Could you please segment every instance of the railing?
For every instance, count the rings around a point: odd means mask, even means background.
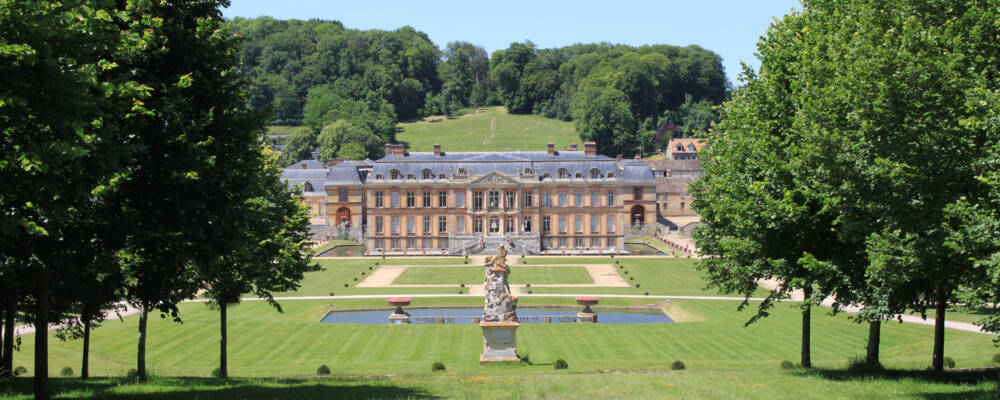
[[[407,320],[412,324],[454,324],[457,320],[461,321],[468,320],[473,324],[477,324],[481,322],[481,316],[418,316],[414,317],[412,316]],[[573,316],[558,316],[518,316],[518,322],[525,323],[576,323],[595,322],[593,318]]]

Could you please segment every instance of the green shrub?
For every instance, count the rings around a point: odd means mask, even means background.
[[[623,270],[623,273],[626,275],[628,275],[628,271]]]
[[[560,358],[555,361],[554,366],[555,369],[566,369],[568,368],[568,364],[565,360]]]
[[[219,378],[221,377],[221,372],[220,368],[217,367],[212,370],[211,375],[212,377]]]
[[[636,283],[638,284],[635,284],[636,289],[637,288],[640,288],[640,284]]]
[[[951,357],[947,356],[943,358],[944,364],[945,368],[955,368],[956,364],[954,359]]]
[[[359,279],[356,277],[352,279],[355,281],[356,281]]]
[[[458,294],[464,294],[464,293],[461,289],[460,291],[459,289]]]
[[[330,371],[329,367],[324,364],[318,367],[316,373],[318,375],[330,375],[331,371]]]
[[[66,366],[60,372],[60,376],[63,377],[72,377],[74,374],[73,368]]]
[[[345,283],[344,286],[345,288],[349,287],[349,284]]]
[[[329,296],[335,296],[334,292],[329,292]]]
[[[783,360],[780,364],[781,369],[786,370],[788,370],[796,368],[796,365],[792,362],[788,360]]]
[[[634,277],[629,277],[630,282],[631,281],[634,280]]]
[[[532,286],[530,285],[532,284],[528,283],[527,282],[526,287],[530,287],[529,288]]]
[[[881,371],[883,370],[883,367],[879,364],[872,365],[867,362],[864,357],[853,357],[849,359],[847,369],[849,372],[858,373],[871,373]]]
[[[649,294],[648,290],[647,292],[644,292],[644,295],[648,296]]]
[[[26,374],[27,374],[28,371],[26,367],[22,366],[18,366],[13,369],[13,375],[16,376],[20,376]]]
[[[529,294],[533,294],[533,291],[529,290],[528,293]]]
[[[1000,353],[998,353],[993,356],[993,362],[999,364],[1000,364]]]
[[[132,368],[127,371],[124,377],[124,381],[128,383],[137,383],[139,379],[139,374],[137,370],[138,369]]]
[[[462,284],[461,282],[460,287],[464,288],[465,286],[463,282]]]
[[[373,268],[374,267],[370,266],[369,265],[368,270],[373,270]]]
[[[445,371],[446,369],[445,365],[441,361],[437,361],[432,364],[432,372],[434,372]]]
[[[678,360],[675,360],[671,365],[671,369],[674,370],[684,370],[686,369],[685,365],[682,361]]]
[[[362,271],[361,274],[363,276],[367,275],[366,274],[366,272]]]

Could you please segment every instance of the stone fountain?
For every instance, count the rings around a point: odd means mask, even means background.
[[[511,294],[508,278],[510,271],[506,261],[507,249],[501,244],[495,256],[488,256],[485,261],[485,279],[484,283],[485,299],[484,308],[480,325],[483,331],[484,351],[480,358],[480,364],[494,362],[521,362],[516,352],[516,330],[519,324],[516,313],[517,298]]]

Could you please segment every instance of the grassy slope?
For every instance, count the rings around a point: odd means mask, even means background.
[[[533,115],[509,115],[503,107],[479,108],[476,113],[449,119],[435,117],[415,122],[398,124],[403,131],[397,135],[397,140],[408,143],[410,152],[426,152],[433,151],[433,143],[441,143],[444,151],[460,152],[465,151],[545,151],[547,142],[554,142],[557,149],[562,149],[574,142],[580,144],[582,150],[582,142],[572,123]]]
[[[478,284],[483,282],[483,267],[425,267],[408,269],[392,283],[400,284]],[[529,283],[542,284],[588,284],[594,282],[584,267],[571,267],[559,266],[557,267],[515,267],[517,272],[510,274],[510,283],[517,284]]]

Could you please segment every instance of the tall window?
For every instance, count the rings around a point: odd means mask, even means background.
[[[473,232],[476,233],[482,233],[483,231],[483,224],[482,217],[473,217]]]
[[[565,215],[559,215],[558,218],[559,229],[559,233],[566,233],[567,231],[567,216]]]
[[[427,208],[431,207],[431,193],[429,192],[423,192],[422,195],[422,206],[426,208]]]
[[[608,206],[614,206],[616,205],[615,198],[615,193],[612,189],[607,192],[607,196]]]
[[[431,221],[431,217],[429,216],[424,216],[423,219],[423,233],[427,234],[432,232],[431,228],[432,230]]]
[[[390,195],[390,206],[393,208],[398,208],[400,204],[399,192],[391,192]]]
[[[577,207],[582,207],[584,202],[584,192],[582,191],[576,191],[575,194],[575,198],[574,205]]]
[[[563,168],[559,168],[561,169],[558,169],[558,178],[561,179],[567,179],[569,178],[569,174],[567,169]]]
[[[500,204],[499,205],[500,199],[500,195],[499,191],[489,191],[489,201],[488,205],[489,209],[495,209],[499,208]]]
[[[400,232],[400,217],[398,216],[392,216],[391,219],[391,233],[394,234],[399,234]],[[399,246],[395,246],[393,247],[397,247]]]
[[[375,207],[377,208],[381,208],[384,206],[383,199],[383,192],[379,191],[376,191],[374,196],[375,200]]]
[[[523,193],[522,191],[523,203],[523,207],[532,207],[533,192],[529,191],[524,191]]]
[[[576,215],[574,219],[574,232],[577,233],[582,233],[584,230],[583,221],[583,216],[581,215]]]
[[[381,216],[376,216],[375,221],[375,231],[378,235],[383,233],[383,217]]]
[[[482,210],[483,208],[483,192],[481,191],[475,191],[473,194],[473,210]]]
[[[567,205],[567,192],[565,191],[560,191],[558,194],[559,200],[558,198],[558,203],[559,207],[566,207]]]
[[[438,207],[442,208],[447,207],[447,192],[445,191],[440,191],[438,194]]]
[[[438,219],[438,225],[439,223],[438,230],[439,234],[442,234],[447,232],[447,218],[444,216],[439,216]]]
[[[402,175],[399,170],[395,169],[392,169],[390,175],[392,180],[398,180],[402,178]]]
[[[601,174],[600,175],[600,170],[596,168],[592,168],[590,171],[590,178],[593,179],[599,179]]]
[[[515,225],[514,221],[515,221],[513,216],[507,216],[505,220],[505,222],[504,231],[509,233],[510,232],[514,232],[515,230]]]
[[[532,217],[528,216],[523,218],[523,222],[522,229],[525,232],[532,232]]]
[[[456,229],[458,233],[465,233],[466,226],[465,225],[465,216],[456,216]]]
[[[456,207],[461,208],[465,208],[465,200],[466,200],[464,191],[457,191],[455,194],[455,201]]]
[[[505,207],[508,208],[514,208],[516,204],[515,201],[515,192],[513,191],[506,191],[505,195],[506,199]]]
[[[590,222],[591,226],[590,227],[590,232],[595,233],[599,233],[600,231],[600,222],[599,215],[593,214],[595,215],[591,215]]]
[[[590,246],[595,248],[600,247],[600,238],[598,237],[592,237],[591,240]]]
[[[642,200],[643,196],[643,188],[639,187],[635,187],[633,190],[633,200]]]
[[[413,216],[407,216],[406,225],[407,223],[407,233],[410,234],[414,234],[416,230],[415,217]]]
[[[339,189],[338,192],[339,202],[347,202],[348,200],[348,190],[346,189]]]
[[[546,233],[551,232],[551,217],[549,216],[543,216],[542,219],[542,231]]]
[[[406,195],[406,207],[411,208],[415,207],[415,193],[413,192],[407,192]]]
[[[579,237],[575,237],[577,238],[574,238],[574,247],[579,248],[584,247],[584,238]]]
[[[615,215],[609,215],[608,214],[607,219],[606,229],[608,233],[614,233],[616,230],[616,219]]]
[[[433,174],[430,169],[423,169],[422,172],[422,179],[426,179],[425,180],[429,179],[433,179]]]
[[[590,203],[591,207],[598,207],[600,203],[599,196],[599,191],[595,190],[591,192],[591,199]]]
[[[544,207],[551,207],[551,195],[550,191],[542,191],[541,194],[540,202],[543,208]]]

